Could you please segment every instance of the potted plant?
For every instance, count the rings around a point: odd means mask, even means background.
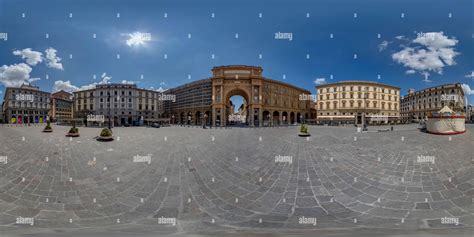
[[[298,136],[302,137],[306,137],[311,136],[308,132],[308,128],[306,124],[301,124],[299,134],[298,132]]]
[[[69,131],[66,135],[68,137],[78,137],[80,136],[79,131],[77,127],[73,126],[74,127],[71,127]]]
[[[112,131],[111,130],[107,128],[103,128],[98,139],[100,141],[112,141],[114,140],[112,135]]]
[[[49,120],[48,119],[47,124],[43,130],[43,132],[47,132],[48,133],[53,132],[51,125]]]

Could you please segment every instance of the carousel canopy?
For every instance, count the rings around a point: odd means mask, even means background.
[[[451,114],[455,112],[447,106],[445,106],[440,110],[437,112],[440,114],[450,113]]]

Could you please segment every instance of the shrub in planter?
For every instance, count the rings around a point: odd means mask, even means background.
[[[301,124],[300,129],[298,136],[305,137],[310,136],[309,132],[308,134],[308,129],[307,125],[303,124]]]
[[[52,132],[53,131],[51,126],[50,121],[47,121],[47,124],[43,130],[43,132]]]
[[[106,128],[103,128],[101,132],[99,137],[98,140],[103,141],[111,141],[113,140],[112,131],[110,129]]]
[[[69,131],[67,135],[66,133],[66,136],[71,137],[78,137],[80,136],[79,131],[77,127],[73,126]]]

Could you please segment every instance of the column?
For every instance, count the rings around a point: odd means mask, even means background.
[[[258,119],[259,117],[259,126],[262,127],[263,125],[263,109],[261,108],[259,108]]]
[[[216,115],[217,117],[216,113],[216,109],[214,108],[212,108],[212,126],[215,127],[216,125]]]
[[[279,111],[279,125],[282,125],[283,123],[283,114],[282,116],[283,112],[284,111]]]
[[[226,108],[224,107],[225,108],[220,108],[221,112],[221,127],[226,126],[226,118],[227,120],[226,115]]]
[[[250,126],[254,126],[254,109],[252,105],[250,105],[249,108],[249,113],[250,111],[249,116],[249,124]]]

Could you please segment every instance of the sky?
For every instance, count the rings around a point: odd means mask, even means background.
[[[0,0],[0,91],[4,92],[6,86],[17,86],[29,81],[45,91],[65,90],[70,91],[90,88],[97,84],[110,83],[136,83],[138,87],[160,90],[175,87],[191,81],[211,77],[211,67],[232,64],[261,66],[265,77],[289,83],[308,90],[315,94],[315,85],[346,80],[358,80],[373,81],[400,87],[403,96],[409,88],[420,89],[458,81],[463,84],[470,103],[474,105],[474,21],[472,0],[307,0],[263,0],[257,1],[235,0],[115,0]]]

